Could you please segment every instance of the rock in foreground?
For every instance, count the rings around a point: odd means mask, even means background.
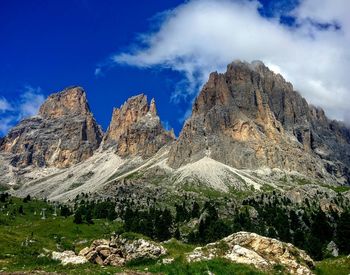
[[[83,249],[79,252],[79,256],[85,257],[88,261],[102,265],[122,266],[126,263],[134,260],[143,259],[156,259],[166,254],[167,252],[163,246],[147,241],[143,239],[129,240],[122,238],[117,237],[113,237],[110,241],[103,239],[99,240],[95,240],[90,246]]]
[[[63,252],[52,252],[52,259],[62,261],[60,262],[64,265],[71,264],[83,264],[88,262],[88,260],[84,257],[75,255],[74,251],[65,251]]]
[[[291,244],[282,242],[275,239],[264,237],[254,233],[244,232],[238,232],[227,237],[217,242],[209,244],[203,247],[196,247],[193,252],[189,253],[186,258],[189,262],[193,262],[212,259],[218,257],[223,257],[233,262],[253,265],[257,268],[263,270],[270,270],[276,265],[283,265],[289,273],[294,274],[306,275],[313,274],[311,270],[314,266],[314,262],[304,251],[297,248]]]

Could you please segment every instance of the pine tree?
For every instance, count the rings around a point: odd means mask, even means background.
[[[192,209],[191,214],[192,218],[199,218],[200,214],[200,207],[198,203],[196,202],[194,202],[192,206]]]
[[[93,220],[92,219],[92,213],[91,209],[88,209],[87,213],[86,214],[85,219],[88,225],[89,224],[94,224]]]
[[[336,238],[338,246],[342,254],[349,254],[350,252],[350,212],[348,211],[347,211],[343,213],[340,217],[337,229],[337,238]]]
[[[24,215],[24,213],[23,206],[21,205],[18,210],[19,214]]]
[[[69,208],[70,207],[68,207],[64,205],[62,207],[61,206],[60,215],[66,218],[72,214]]]
[[[75,213],[73,222],[77,224],[82,224],[83,221],[81,211],[80,213],[79,208]]]

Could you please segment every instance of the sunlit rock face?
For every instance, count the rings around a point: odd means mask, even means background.
[[[113,111],[112,118],[110,124],[103,141],[103,147],[107,148],[112,146],[116,146],[116,152],[119,156],[123,157],[139,155],[140,156],[146,158],[153,156],[161,147],[172,142],[175,138],[172,131],[166,131],[161,124],[157,111],[154,99],[148,105],[147,97],[143,94],[141,94],[130,98],[119,108],[115,108]]]
[[[236,61],[228,65],[226,73],[212,73],[194,103],[191,116],[186,122],[177,141],[171,149],[168,164],[176,168],[190,162],[196,161],[206,156],[240,169],[255,169],[263,167],[279,168],[286,170],[293,170],[326,181],[345,183],[350,183],[350,131],[344,126],[337,122],[329,120],[321,109],[309,106],[305,99],[293,90],[293,86],[284,80],[282,76],[272,72],[261,62],[249,63]]]
[[[61,92],[53,94],[45,101],[41,107],[37,116],[24,119],[16,126],[15,126],[3,140],[1,144],[0,150],[10,157],[12,166],[23,167],[31,165],[39,167],[50,166],[62,168],[67,167],[85,160],[90,157],[99,146],[103,135],[101,128],[96,122],[90,110],[84,90],[79,87],[72,87],[66,89]]]

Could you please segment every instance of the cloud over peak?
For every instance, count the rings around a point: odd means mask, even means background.
[[[12,127],[22,119],[28,117],[36,115],[40,106],[44,102],[45,98],[40,87],[35,88],[31,86],[27,85],[22,91],[18,99],[10,102],[5,98],[0,98],[0,136],[6,134],[11,127]]]
[[[295,88],[312,104],[323,107],[332,118],[344,120],[348,118],[349,108],[347,102],[350,92],[350,80],[348,73],[350,66],[350,54],[348,50],[350,43],[350,20],[346,13],[350,7],[350,3],[346,0],[304,0],[287,12],[281,8],[275,16],[265,17],[259,12],[261,5],[258,1],[228,0],[192,0],[173,9],[165,12],[159,17],[158,28],[154,31],[140,35],[129,51],[116,54],[113,58],[115,63],[147,68],[158,67],[169,69],[183,73],[186,83],[178,86],[172,96],[174,100],[184,99],[192,99],[206,80],[211,71],[223,71],[228,63],[237,59],[249,61],[256,60],[261,60],[272,69],[282,74],[285,78],[293,83]],[[296,24],[281,24],[281,16],[292,16]]]

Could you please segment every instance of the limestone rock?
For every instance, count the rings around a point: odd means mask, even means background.
[[[112,119],[103,141],[104,147],[116,146],[117,155],[124,157],[138,155],[147,158],[152,156],[162,147],[167,144],[171,143],[174,139],[173,133],[164,130],[158,117],[154,98],[148,106],[147,97],[143,94],[141,94],[130,98],[119,108],[113,109]]]
[[[90,253],[93,249],[88,247],[83,248],[81,251],[80,251],[78,255],[81,256],[85,256]]]
[[[125,259],[121,257],[120,256],[115,254],[112,254],[110,255],[105,259],[103,264],[106,265],[119,266],[117,267],[122,266],[125,264]]]
[[[12,129],[0,144],[0,151],[10,156],[12,166],[23,167],[31,165],[38,167],[50,166],[62,168],[75,164],[87,159],[93,154],[94,150],[98,148],[102,138],[102,131],[100,127],[96,122],[89,108],[84,90],[79,87],[73,87],[65,89],[61,92],[49,96],[40,108],[38,115],[33,117],[22,120],[17,126]]]
[[[52,259],[62,261],[60,262],[64,265],[71,264],[83,264],[88,262],[88,260],[84,257],[75,255],[74,251],[65,251],[63,252],[52,252]]]
[[[168,164],[174,168],[208,157],[239,169],[257,169],[267,167],[291,171],[296,171],[314,178],[329,182],[350,183],[350,130],[339,123],[328,120],[323,111],[308,105],[306,101],[294,90],[291,84],[285,81],[281,75],[276,75],[260,62],[248,63],[237,61],[228,65],[227,70],[224,74],[212,73],[193,105],[191,117],[186,121],[178,139],[170,151]]]
[[[166,249],[162,246],[142,239],[130,240],[125,239],[118,237],[114,237],[109,241],[103,239],[94,241],[89,248],[85,248],[80,251],[78,255],[84,255],[87,260],[93,263],[101,265],[105,265],[122,266],[126,263],[134,260],[143,259],[157,259],[167,253]]]
[[[254,233],[244,232],[238,232],[227,237],[218,242],[209,244],[204,247],[196,247],[193,252],[187,254],[187,260],[190,262],[209,260],[218,257],[222,257],[237,263],[251,264],[260,269],[265,270],[271,270],[275,264],[279,264],[284,266],[290,274],[302,274],[309,275],[313,274],[311,270],[315,266],[313,261],[304,251],[297,248],[291,244],[282,242],[275,239],[264,237]]]
[[[339,251],[338,247],[334,241],[330,241],[327,246],[326,248],[329,253],[334,257],[338,257],[339,255]]]

